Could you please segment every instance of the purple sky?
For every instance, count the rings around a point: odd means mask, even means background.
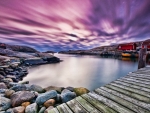
[[[127,42],[138,41],[150,38],[150,0],[0,0],[0,42],[3,42],[9,44],[25,45],[33,47],[41,51],[50,50],[58,51],[62,50],[77,49],[88,49],[99,46]]]

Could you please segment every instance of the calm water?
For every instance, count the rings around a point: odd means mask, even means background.
[[[126,58],[122,60],[110,58],[102,58],[98,56],[89,56],[73,55],[55,54],[55,56],[56,56],[63,60],[64,61],[56,64],[51,64],[43,65],[32,67],[29,68],[29,74],[22,80],[25,81],[30,81],[31,84],[35,84],[40,85],[43,87],[50,86],[50,85],[68,87],[66,86],[81,87],[79,86],[85,87],[91,90],[92,90],[99,87],[104,85],[112,81],[124,76],[130,72],[136,71],[137,69],[137,62],[135,61],[130,61],[130,59],[126,59]]]

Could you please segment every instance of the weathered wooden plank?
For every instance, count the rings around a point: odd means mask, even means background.
[[[105,85],[105,87],[112,89],[119,92],[128,96],[136,99],[147,103],[150,103],[150,98],[137,94],[127,90],[114,86],[110,85]]]
[[[100,89],[102,89],[112,94],[124,99],[132,103],[144,108],[150,111],[150,104],[148,104],[144,102],[138,100],[130,97],[131,96],[127,96],[121,93],[114,90],[110,89],[106,87],[100,87]]]
[[[118,113],[118,112],[109,107],[100,101],[99,101],[96,99],[92,97],[87,94],[85,94],[81,96],[86,100],[88,101],[86,102],[88,102],[93,105],[93,106],[99,110],[103,113]]]
[[[142,81],[129,78],[122,78],[123,81],[124,80],[126,80],[136,82],[142,84],[150,85],[150,82]],[[122,80],[120,79],[117,80]]]
[[[142,113],[149,113],[150,111],[147,110],[139,106],[137,106],[137,105],[130,102],[126,100],[112,94],[107,92],[107,91],[101,89],[98,89],[94,90],[96,93],[105,97],[112,100],[117,103],[118,103],[123,106],[124,106],[129,109],[135,112]]]
[[[150,99],[150,93],[148,92],[143,91],[139,90],[126,86],[120,85],[121,84],[111,83],[111,85],[116,86],[123,89],[130,91],[134,93],[136,93],[140,95],[142,95],[146,97],[149,97]]]
[[[62,104],[58,106],[57,107],[57,108],[59,112],[60,113],[73,113],[70,109],[66,104]]]
[[[50,113],[59,113],[59,111],[55,108],[54,108],[49,111],[47,112]]]
[[[78,97],[75,99],[79,102],[77,103],[80,103],[82,107],[86,109],[88,112],[93,113],[103,113],[99,111],[95,108],[95,107],[90,104],[84,99],[82,97]]]
[[[140,90],[145,91],[150,93],[150,89],[144,87],[138,86],[131,84],[119,81],[114,81],[113,83],[121,84],[122,85],[127,86],[131,88],[134,88]]]
[[[118,81],[123,82],[129,84],[138,86],[148,88],[150,89],[150,86],[145,84],[139,83],[134,81],[124,80],[120,80],[122,79],[118,80]]]
[[[136,74],[138,75],[129,75],[124,78],[132,77],[143,78],[150,80],[150,75],[142,75]]]
[[[133,77],[130,76],[125,78],[129,78],[137,80],[146,82],[150,82],[150,80],[146,79],[147,78],[143,78]]]
[[[98,95],[98,94],[94,92],[90,92],[89,94],[88,92],[89,95],[98,100],[101,101],[108,106],[121,113],[134,113],[134,112],[127,108],[109,99],[100,95]]]
[[[88,111],[87,111],[74,99],[68,102],[67,103],[67,104],[72,111],[76,113],[88,113]]]

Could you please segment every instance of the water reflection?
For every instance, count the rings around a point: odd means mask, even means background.
[[[31,84],[39,84],[44,87],[52,85],[57,86],[61,86],[68,87],[66,86],[81,87],[79,86],[85,87],[91,90],[92,90],[108,83],[123,76],[132,71],[138,70],[137,69],[137,62],[126,61],[110,58],[101,58],[98,56],[91,56],[71,55],[66,55],[59,54],[55,55],[57,56],[63,60],[63,62],[56,64],[50,64],[37,66],[29,68],[29,74],[25,77],[23,81],[29,80]]]

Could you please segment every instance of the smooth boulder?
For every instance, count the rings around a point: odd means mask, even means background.
[[[6,83],[0,82],[0,89],[7,89],[7,86],[4,84]]]
[[[48,100],[44,103],[44,105],[47,109],[49,106],[54,106],[56,102],[55,99],[50,99]]]
[[[13,112],[16,113],[24,113],[25,111],[25,107],[23,106],[20,106],[13,108]]]
[[[38,111],[38,105],[35,103],[28,105],[25,110],[25,113],[37,113]]]
[[[59,93],[61,93],[61,91],[65,88],[61,87],[51,86],[46,87],[48,88],[43,88],[47,91],[55,90]]]
[[[36,103],[39,105],[43,105],[44,103],[45,102],[50,99],[57,97],[57,92],[55,90],[51,90],[51,91],[41,94],[36,98]]]
[[[4,97],[0,97],[0,111],[4,111],[10,108],[11,106],[11,100],[7,98]]]
[[[75,92],[77,96],[81,96],[83,94],[89,93],[89,90],[85,88],[81,87],[79,88],[74,88],[74,92]]]
[[[24,102],[28,102],[32,101],[35,97],[35,94],[31,92],[27,91],[19,91],[17,92],[13,94],[12,94],[11,98],[12,106],[15,107],[20,105]]]
[[[71,92],[62,93],[61,95],[61,99],[63,103],[65,103],[75,98],[76,96],[76,94],[75,93],[70,91]]]

